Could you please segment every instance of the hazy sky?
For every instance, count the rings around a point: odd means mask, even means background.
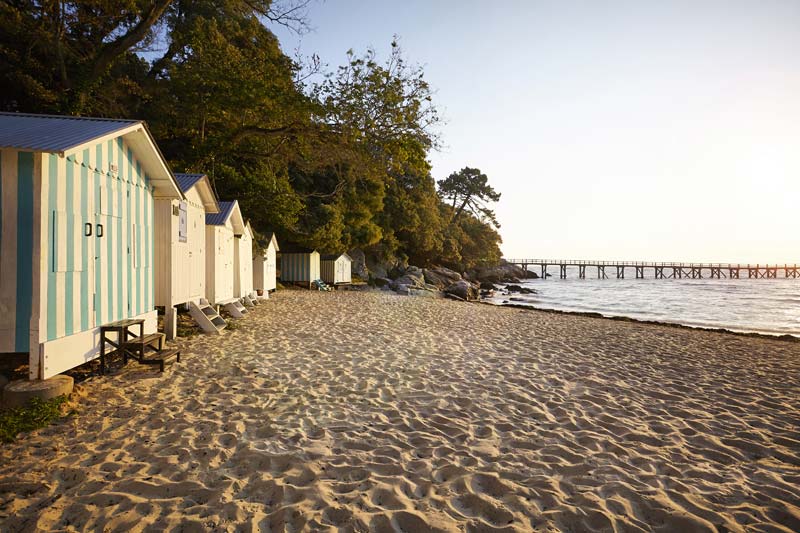
[[[277,32],[287,53],[318,54],[332,68],[344,62],[349,47],[360,53],[371,46],[385,59],[393,34],[398,34],[407,59],[423,66],[447,122],[441,129],[445,150],[431,155],[436,180],[467,165],[480,168],[503,197],[497,206],[505,256],[670,260],[769,262],[800,261],[800,0],[704,1],[568,1],[320,0],[309,8],[313,31],[301,37],[282,30]]]

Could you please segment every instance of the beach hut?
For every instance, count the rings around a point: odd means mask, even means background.
[[[253,285],[255,290],[262,290],[263,297],[267,297],[268,293],[276,289],[277,258],[277,254],[280,250],[278,245],[277,238],[273,232],[268,235],[268,244],[264,250],[254,255],[253,262]]]
[[[98,357],[102,327],[124,319],[142,320],[142,333],[156,333],[154,257],[155,240],[154,213],[156,200],[182,201],[182,192],[143,121],[6,113],[0,113],[0,352],[28,352],[30,379],[46,379]]]
[[[281,281],[287,283],[304,285],[310,288],[313,281],[320,279],[320,254],[315,250],[295,245],[286,245],[280,252],[279,260],[280,276]]]
[[[244,224],[244,229],[241,234],[235,236],[234,263],[234,297],[250,299],[254,292],[253,285],[253,255],[252,251],[253,243],[253,237],[252,228],[249,221]]]
[[[344,253],[342,254],[330,254],[321,256],[320,262],[321,278],[327,284],[335,285],[350,284],[352,280],[351,270],[352,266],[352,260],[348,254]]]
[[[220,213],[206,215],[206,295],[208,300],[215,305],[224,305],[230,310],[239,306],[227,306],[236,300],[234,287],[235,275],[234,271],[236,248],[236,235],[242,235],[246,229],[239,206],[237,201],[220,202]],[[235,312],[231,311],[233,315],[238,316]]]
[[[168,338],[174,338],[176,323],[176,304],[198,304],[206,295],[206,223],[206,214],[219,214],[220,206],[207,175],[199,173],[190,174],[180,173],[174,175],[184,196],[182,200],[165,198],[155,200],[155,283],[156,289],[155,304],[165,309],[164,329]]]

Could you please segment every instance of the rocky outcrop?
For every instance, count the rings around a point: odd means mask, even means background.
[[[453,295],[467,301],[471,301],[478,300],[480,295],[478,287],[463,279],[450,284],[444,291],[445,293]]]
[[[412,266],[405,269],[403,274],[392,281],[390,285],[393,290],[406,293],[409,288],[424,289],[425,287],[425,282],[424,275],[421,269]]]
[[[426,283],[436,286],[437,288],[441,290],[462,279],[461,274],[443,267],[438,267],[431,269],[424,269],[423,273]]]
[[[538,277],[535,273],[529,272],[518,266],[504,262],[499,265],[477,269],[472,273],[472,277],[478,281],[482,282],[501,283],[518,283],[521,279],[525,279],[529,277]]]
[[[351,271],[353,275],[358,277],[363,280],[368,280],[371,275],[366,263],[366,257],[363,251],[359,249],[354,249],[347,252],[352,260]]]

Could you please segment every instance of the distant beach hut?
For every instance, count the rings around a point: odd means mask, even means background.
[[[344,253],[342,254],[330,254],[321,256],[320,264],[321,272],[321,278],[324,282],[334,285],[349,284],[353,281],[351,272],[352,266],[352,260],[348,254]]]
[[[315,250],[295,245],[285,245],[280,252],[279,259],[280,278],[282,282],[294,284],[301,284],[310,288],[312,282],[320,278],[320,254]]]
[[[249,222],[246,222],[242,233],[235,236],[234,261],[234,297],[238,298],[251,297],[254,291],[253,286],[253,255],[252,251],[253,243],[253,237],[252,228]]]
[[[253,286],[255,290],[262,290],[264,297],[271,291],[276,290],[277,256],[279,249],[277,238],[273,232],[268,235],[268,243],[266,249],[254,255],[253,260]]]
[[[156,234],[155,259],[156,305],[165,308],[165,331],[170,339],[174,334],[176,312],[174,306],[191,302],[197,304],[206,296],[206,214],[216,214],[220,212],[220,206],[207,175],[199,173],[191,174],[174,174],[185,199],[157,199],[155,203],[155,230]]]
[[[29,352],[29,378],[47,379],[99,356],[101,327],[123,319],[142,319],[144,334],[156,333],[157,323],[154,266],[155,233],[154,220],[155,201],[181,201],[184,196],[143,121],[6,113],[0,113],[0,352]]]
[[[225,304],[235,300],[234,282],[235,278],[234,270],[236,249],[236,235],[242,235],[246,229],[239,206],[237,201],[220,202],[220,213],[206,215],[206,294],[209,301],[215,304]]]

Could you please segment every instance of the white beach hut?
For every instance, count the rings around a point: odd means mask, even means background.
[[[0,352],[29,352],[29,378],[46,379],[97,357],[100,349],[100,328],[123,319],[142,320],[144,334],[156,332],[154,261],[155,234],[154,217],[156,200],[179,201],[184,196],[143,121],[7,113],[0,113]]]
[[[165,324],[164,328],[168,338],[175,336],[176,318],[176,305],[193,303],[198,304],[206,295],[206,214],[216,214],[220,212],[220,206],[206,174],[182,174],[174,174],[185,199],[181,200],[173,199],[158,199],[155,203],[155,263],[156,305],[165,308]]]
[[[249,221],[244,224],[244,229],[241,234],[235,236],[234,263],[234,297],[239,298],[250,298],[253,294],[253,255],[252,251],[253,243],[253,235],[251,226]]]
[[[310,288],[313,281],[320,279],[320,254],[315,250],[308,248],[295,245],[285,245],[279,256],[279,262],[280,278],[282,282],[294,284],[301,284]]]
[[[326,284],[337,285],[349,284],[353,281],[351,272],[352,266],[352,260],[348,254],[345,253],[341,254],[336,254],[322,255],[320,261],[321,278]]]
[[[240,316],[236,302],[234,286],[235,276],[234,269],[236,253],[236,235],[242,235],[246,229],[237,200],[229,202],[220,202],[220,213],[206,215],[206,294],[209,301],[216,305],[224,305],[235,316]]]
[[[254,255],[253,262],[253,286],[255,290],[261,290],[263,293],[263,297],[267,297],[268,293],[276,289],[277,258],[277,254],[279,250],[277,239],[274,233],[270,232],[266,249]]]

